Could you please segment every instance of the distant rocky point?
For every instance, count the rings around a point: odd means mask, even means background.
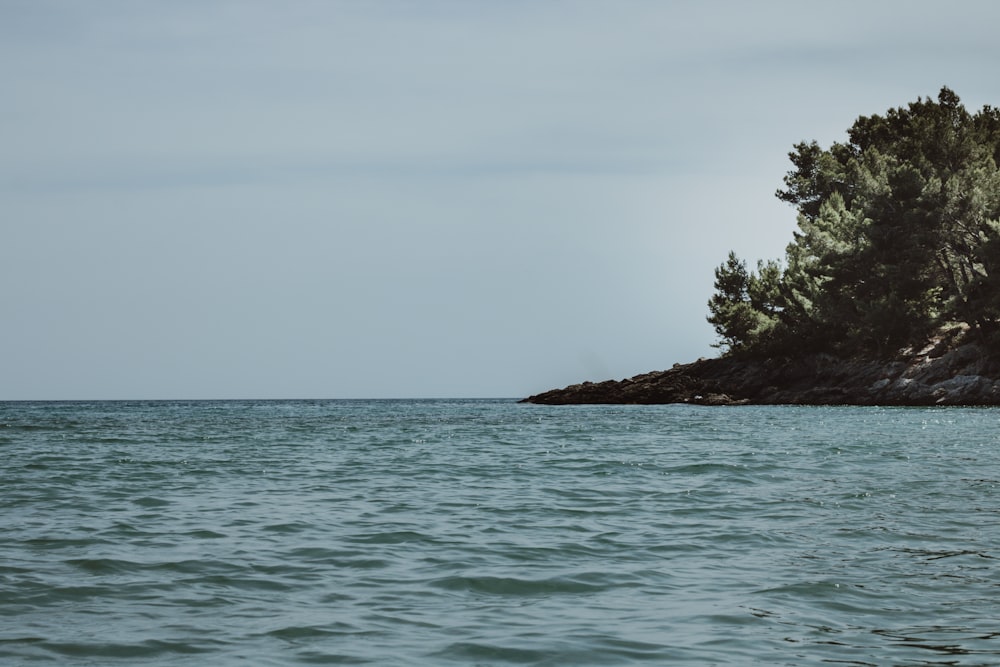
[[[775,196],[797,208],[797,228],[782,260],[759,260],[754,269],[732,251],[715,270],[715,291],[706,305],[724,355],[620,381],[579,384],[524,399],[533,403],[849,404],[854,405],[1000,405],[1000,108],[989,106],[970,114],[953,90],[942,86],[936,100],[927,98],[875,115],[859,117],[847,131],[847,139],[824,149],[816,142],[799,142],[788,155],[793,165]]]
[[[656,404],[683,403],[707,405],[774,404],[918,406],[940,405],[1000,406],[1000,364],[996,356],[979,343],[950,344],[948,340],[936,339],[920,350],[903,350],[890,360],[841,359],[827,354],[815,354],[797,358],[742,359],[730,357],[704,359],[618,381],[585,382],[531,396],[521,402],[552,405],[573,404]]]

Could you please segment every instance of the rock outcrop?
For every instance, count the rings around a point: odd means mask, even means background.
[[[761,404],[864,405],[1000,405],[1000,355],[978,343],[956,344],[946,339],[936,339],[920,350],[903,350],[890,360],[845,359],[822,353],[794,358],[745,359],[723,357],[676,365],[668,370],[648,373],[619,381],[585,382],[531,396],[522,402],[545,404],[647,404],[686,403],[711,405]]]

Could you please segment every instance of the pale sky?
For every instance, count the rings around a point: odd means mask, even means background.
[[[951,87],[971,111],[1000,103],[999,2],[983,1],[798,1],[322,0],[0,0],[0,399],[518,397],[583,380],[617,379],[717,354],[706,317],[715,268],[731,249],[748,260],[781,257],[795,227],[795,211],[775,198],[794,142],[841,140],[854,120]]]

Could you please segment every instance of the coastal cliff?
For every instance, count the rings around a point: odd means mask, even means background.
[[[903,350],[889,360],[845,359],[826,354],[815,354],[797,358],[742,359],[730,357],[704,359],[618,381],[585,382],[531,396],[521,402],[552,405],[573,404],[653,404],[684,403],[708,405],[773,404],[922,406],[931,405],[1000,405],[1000,362],[980,343],[967,343],[951,346],[947,340],[937,340],[918,350]]]

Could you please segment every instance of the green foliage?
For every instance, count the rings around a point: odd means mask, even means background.
[[[970,115],[954,92],[943,87],[936,101],[924,98],[881,115],[858,118],[847,133],[848,140],[823,150],[816,142],[796,144],[789,156],[793,166],[776,197],[797,207],[798,228],[782,262],[759,263],[755,273],[733,255],[716,270],[716,293],[709,302],[710,318],[724,348],[747,354],[806,349],[882,354],[920,341],[942,325],[959,321],[978,331],[1000,330],[1000,111],[988,106]]]
[[[714,327],[720,338],[719,346],[735,351],[760,343],[766,339],[777,323],[777,287],[780,282],[781,270],[777,263],[759,263],[757,274],[748,271],[745,263],[731,251],[726,261],[715,270],[715,293],[709,302],[710,313],[708,320]]]

